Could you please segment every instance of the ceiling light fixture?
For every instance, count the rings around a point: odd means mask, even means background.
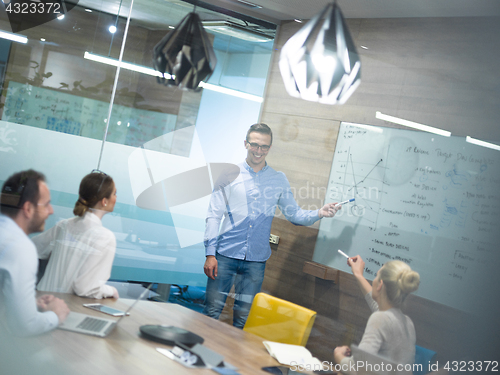
[[[110,33],[114,34],[117,30],[116,26],[114,25],[110,25],[108,29]]]
[[[375,117],[382,120],[394,123],[415,129],[432,133],[447,137],[451,136],[451,132],[425,125],[414,122],[399,118],[383,114],[377,110]]]
[[[130,63],[124,62],[122,61],[120,65],[118,60],[94,54],[86,51],[84,54],[84,58],[93,61],[98,62],[117,67],[119,64],[121,68],[153,76],[162,77],[161,73],[151,68],[146,67]]]
[[[359,85],[361,64],[359,57],[341,11],[336,3],[331,3],[307,23],[285,43],[280,54],[279,67],[286,89],[289,95],[311,101],[327,104],[344,104]]]
[[[21,43],[26,44],[28,40],[27,37],[20,35],[4,31],[0,31],[0,38],[6,39],[17,42]]]
[[[263,98],[259,96],[250,94],[235,90],[226,88],[224,87],[211,84],[204,82],[200,82],[200,87],[209,90],[229,95],[256,102],[261,103],[263,102]]]
[[[91,13],[92,11],[92,10],[87,8],[86,10],[85,8],[85,11]]]
[[[221,93],[261,103],[263,102],[263,98],[259,96],[250,94],[235,90],[203,82],[198,85],[204,89]],[[122,61],[120,65],[121,68],[157,77],[162,77],[163,74],[151,68],[130,63],[124,62]],[[118,60],[94,54],[89,52],[84,52],[84,58],[93,61],[98,62],[117,67],[119,64]],[[170,79],[170,78],[166,73],[164,77]]]
[[[253,42],[267,42],[274,39],[274,37],[259,31],[250,29],[232,22],[223,20],[218,21],[202,21],[202,24],[205,30],[222,34]]]
[[[262,6],[243,0],[235,0],[235,2],[236,2],[249,7],[252,8],[261,9],[262,7]]]
[[[199,16],[196,12],[191,12],[182,19],[175,29],[167,33],[155,46],[153,50],[153,64],[156,70],[162,73],[162,77],[158,78],[158,82],[167,85],[189,90],[197,90],[200,82],[208,80],[214,71],[217,61],[215,53],[207,33],[203,27]]]
[[[483,141],[467,136],[466,138],[466,142],[470,143],[484,147],[490,148],[496,150],[500,150],[500,145],[498,145],[491,143]]]

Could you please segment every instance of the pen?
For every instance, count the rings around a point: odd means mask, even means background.
[[[346,257],[348,260],[349,258],[349,256],[343,252],[343,251],[339,249],[338,252],[342,255]]]
[[[356,199],[353,198],[336,204],[337,205],[341,205],[352,202]]]

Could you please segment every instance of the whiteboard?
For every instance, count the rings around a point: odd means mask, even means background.
[[[500,257],[498,246],[500,238],[500,151],[467,143],[463,137],[447,137],[421,132],[348,123],[341,123],[327,190],[326,203],[355,198],[354,202],[343,206],[334,218],[321,220],[313,261],[347,272],[351,272],[345,258],[337,252],[339,248],[350,256],[360,254],[366,263],[365,278],[372,280],[381,266],[390,259],[403,260],[421,275],[421,282],[417,295],[448,306],[471,312],[495,304],[491,293],[498,293],[500,283],[496,278]]]

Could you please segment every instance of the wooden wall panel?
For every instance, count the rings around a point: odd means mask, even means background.
[[[369,19],[347,20],[362,60],[362,84],[344,106],[332,106],[309,102],[291,97],[286,93],[278,67],[279,53],[283,44],[301,27],[295,22],[284,23],[280,27],[260,120],[272,127],[274,134],[273,147],[267,159],[272,168],[285,172],[295,192],[298,203],[305,209],[314,203],[319,206],[324,198],[340,122],[347,121],[381,126],[402,127],[384,122],[375,118],[376,111],[449,130],[455,135],[468,135],[487,140],[500,140],[498,124],[500,95],[500,77],[495,67],[500,59],[500,20],[496,18]],[[303,262],[312,260],[318,225],[310,227],[296,227],[281,216],[273,221],[272,233],[280,236],[280,242],[268,262],[263,288],[266,292],[316,310],[318,315],[307,346],[321,360],[332,360],[332,350],[336,345],[356,343],[361,339],[370,312],[353,276],[341,271],[339,285],[302,273]],[[474,318],[465,313],[412,295],[402,309],[413,319],[417,333],[417,343],[437,351],[440,359],[478,358],[485,347],[481,341],[491,341],[473,338],[474,331],[487,335],[486,324],[474,323]],[[311,198],[311,186],[322,192],[321,198]],[[298,194],[301,188],[310,194],[303,197]],[[471,342],[478,345],[481,349],[471,348]],[[359,48],[360,44],[367,46],[368,50]]]

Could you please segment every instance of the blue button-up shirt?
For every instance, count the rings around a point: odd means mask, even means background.
[[[212,194],[206,221],[205,242],[206,256],[213,255],[217,252],[227,257],[251,261],[265,261],[272,255],[269,241],[272,221],[278,206],[286,218],[295,225],[310,225],[319,220],[318,210],[303,210],[297,204],[294,198],[288,181],[284,173],[276,171],[267,165],[257,173],[245,162],[239,165],[240,173],[236,179],[229,183],[223,181],[233,180],[223,176],[218,181]]]

